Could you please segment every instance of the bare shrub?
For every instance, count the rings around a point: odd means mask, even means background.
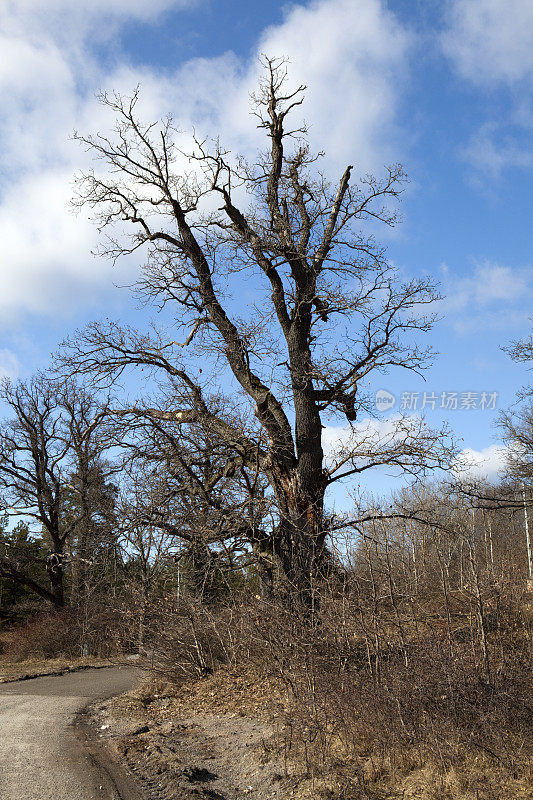
[[[44,659],[62,656],[72,657],[80,654],[72,636],[73,619],[70,610],[64,610],[59,613],[46,613],[39,615],[24,625],[10,631],[4,635],[4,654],[8,660],[17,661],[23,661],[31,659]]]
[[[480,584],[488,666],[483,659],[478,608],[479,597],[468,584],[446,598],[440,583],[429,584],[418,596],[408,595],[398,576],[399,565],[378,549],[373,555],[372,573],[355,570],[333,578],[323,591],[315,614],[278,601],[242,596],[231,603],[209,608],[191,600],[161,611],[153,631],[155,669],[174,681],[207,676],[222,666],[237,670],[255,665],[258,674],[268,672],[286,687],[286,705],[278,710],[284,720],[278,746],[303,780],[311,781],[315,798],[327,790],[340,798],[375,797],[374,793],[412,784],[414,795],[430,798],[451,797],[516,797],[528,776],[532,712],[528,681],[530,657],[528,631],[523,609],[514,586]],[[386,574],[388,568],[396,573],[391,581]]]
[[[250,659],[252,650],[248,620],[248,608],[242,599],[236,598],[215,608],[203,604],[193,597],[181,600],[176,606],[160,605],[153,615],[147,650],[152,654],[154,670],[166,677],[178,682],[191,677],[201,677],[211,674],[222,665],[231,667]]]
[[[106,658],[131,650],[134,637],[127,614],[123,610],[102,602],[91,607],[90,612],[83,608],[66,608],[58,612],[50,612],[39,614],[25,624],[3,634],[3,655],[7,660],[16,661],[65,657],[72,658],[91,656]]]

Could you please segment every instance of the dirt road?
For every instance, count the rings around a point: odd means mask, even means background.
[[[104,752],[85,747],[73,725],[76,714],[93,699],[106,698],[127,691],[139,677],[139,671],[131,667],[115,668],[86,670],[57,677],[47,677],[0,685],[0,800],[110,800],[129,800],[135,796],[128,779],[120,774],[107,759]]]

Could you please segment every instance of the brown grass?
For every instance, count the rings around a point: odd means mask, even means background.
[[[32,659],[14,662],[0,657],[0,683],[8,682],[27,678],[61,674],[65,672],[84,668],[110,666],[116,664],[118,660],[101,659],[94,657],[69,659],[62,658],[46,659]]]
[[[412,625],[412,608],[393,613],[386,599],[374,618],[356,596],[336,596],[332,594],[323,600],[321,611],[312,620],[285,605],[253,600],[218,609],[191,606],[174,615],[166,608],[164,615],[164,636],[155,639],[154,659],[168,683],[159,687],[157,703],[145,700],[148,712],[168,718],[186,713],[262,715],[274,723],[278,735],[272,756],[284,763],[286,775],[294,781],[294,797],[363,800],[422,798],[426,800],[512,800],[531,797],[533,726],[529,677],[529,639],[517,605],[500,603],[501,617],[488,636],[490,682],[486,678],[478,630],[466,604],[457,599],[452,642],[435,615],[435,602],[424,625]],[[376,629],[379,647],[363,633]]]

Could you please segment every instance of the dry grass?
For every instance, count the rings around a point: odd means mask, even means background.
[[[511,772],[509,766],[472,745],[450,740],[440,743],[448,763],[420,743],[387,740],[379,746],[377,740],[384,738],[380,724],[374,730],[366,708],[362,710],[357,729],[358,741],[348,749],[337,736],[331,735],[325,759],[316,751],[317,737],[310,717],[302,719],[302,709],[281,679],[249,665],[240,670],[224,668],[209,676],[174,685],[153,675],[133,691],[113,701],[114,711],[125,718],[129,716],[152,725],[183,720],[189,713],[205,717],[262,719],[277,731],[264,754],[283,766],[287,797],[296,800],[317,800],[321,798],[340,800],[478,800],[526,800],[533,797],[532,779],[523,759],[520,774]],[[506,746],[523,751],[528,744],[518,736]]]
[[[118,663],[116,659],[112,660],[101,659],[94,657],[68,659],[64,658],[44,659],[31,659],[14,662],[0,657],[0,683],[34,677],[59,674],[69,671],[86,668],[110,666]]]
[[[292,791],[286,797],[341,800],[374,800],[418,798],[425,800],[515,800],[531,797],[533,727],[528,679],[529,649],[527,631],[519,611],[500,602],[501,617],[488,636],[491,681],[486,681],[478,631],[473,622],[449,642],[441,624],[434,624],[434,607],[426,625],[411,626],[412,607],[391,615],[390,602],[383,602],[374,619],[356,596],[336,597],[333,593],[323,604],[318,618],[311,621],[283,605],[253,600],[220,609],[190,608],[174,617],[165,609],[163,638],[155,639],[155,653],[167,682],[145,690],[144,698],[139,700],[153,719],[171,719],[187,713],[262,717],[275,725],[276,735],[269,756],[282,763]],[[363,634],[375,628],[379,636],[379,650]],[[458,618],[469,618],[464,609],[457,609]],[[187,647],[176,652],[176,643],[186,643]]]
[[[152,718],[160,720],[182,714],[224,714],[236,716],[260,718],[267,722],[272,722],[289,712],[290,704],[286,688],[280,679],[246,663],[241,670],[222,668],[210,676],[184,681],[178,685],[151,672],[140,684],[129,692],[113,701],[113,705],[118,709],[122,708],[126,712],[148,713]]]

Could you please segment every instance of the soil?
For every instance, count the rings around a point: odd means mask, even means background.
[[[239,692],[235,690],[235,676],[227,676],[227,683],[233,680],[233,694],[228,697],[224,690],[226,681],[225,677],[194,683],[178,691],[151,681],[139,690],[123,697],[96,704],[86,711],[100,737],[132,775],[144,800],[241,800],[248,797],[257,800],[281,800],[292,796],[295,784],[279,751],[276,721],[265,709],[243,709]],[[253,703],[258,700],[256,692]],[[242,686],[242,697],[246,689]]]
[[[137,729],[123,730],[105,714],[100,716],[101,724],[110,725],[105,731],[105,737],[114,748],[123,763],[132,773],[145,800],[240,800],[247,797],[256,800],[276,800],[287,796],[283,791],[283,776],[269,758],[266,747],[271,733],[261,722],[242,718],[229,719],[218,715],[184,716],[172,723],[159,723],[151,726],[139,725]]]

